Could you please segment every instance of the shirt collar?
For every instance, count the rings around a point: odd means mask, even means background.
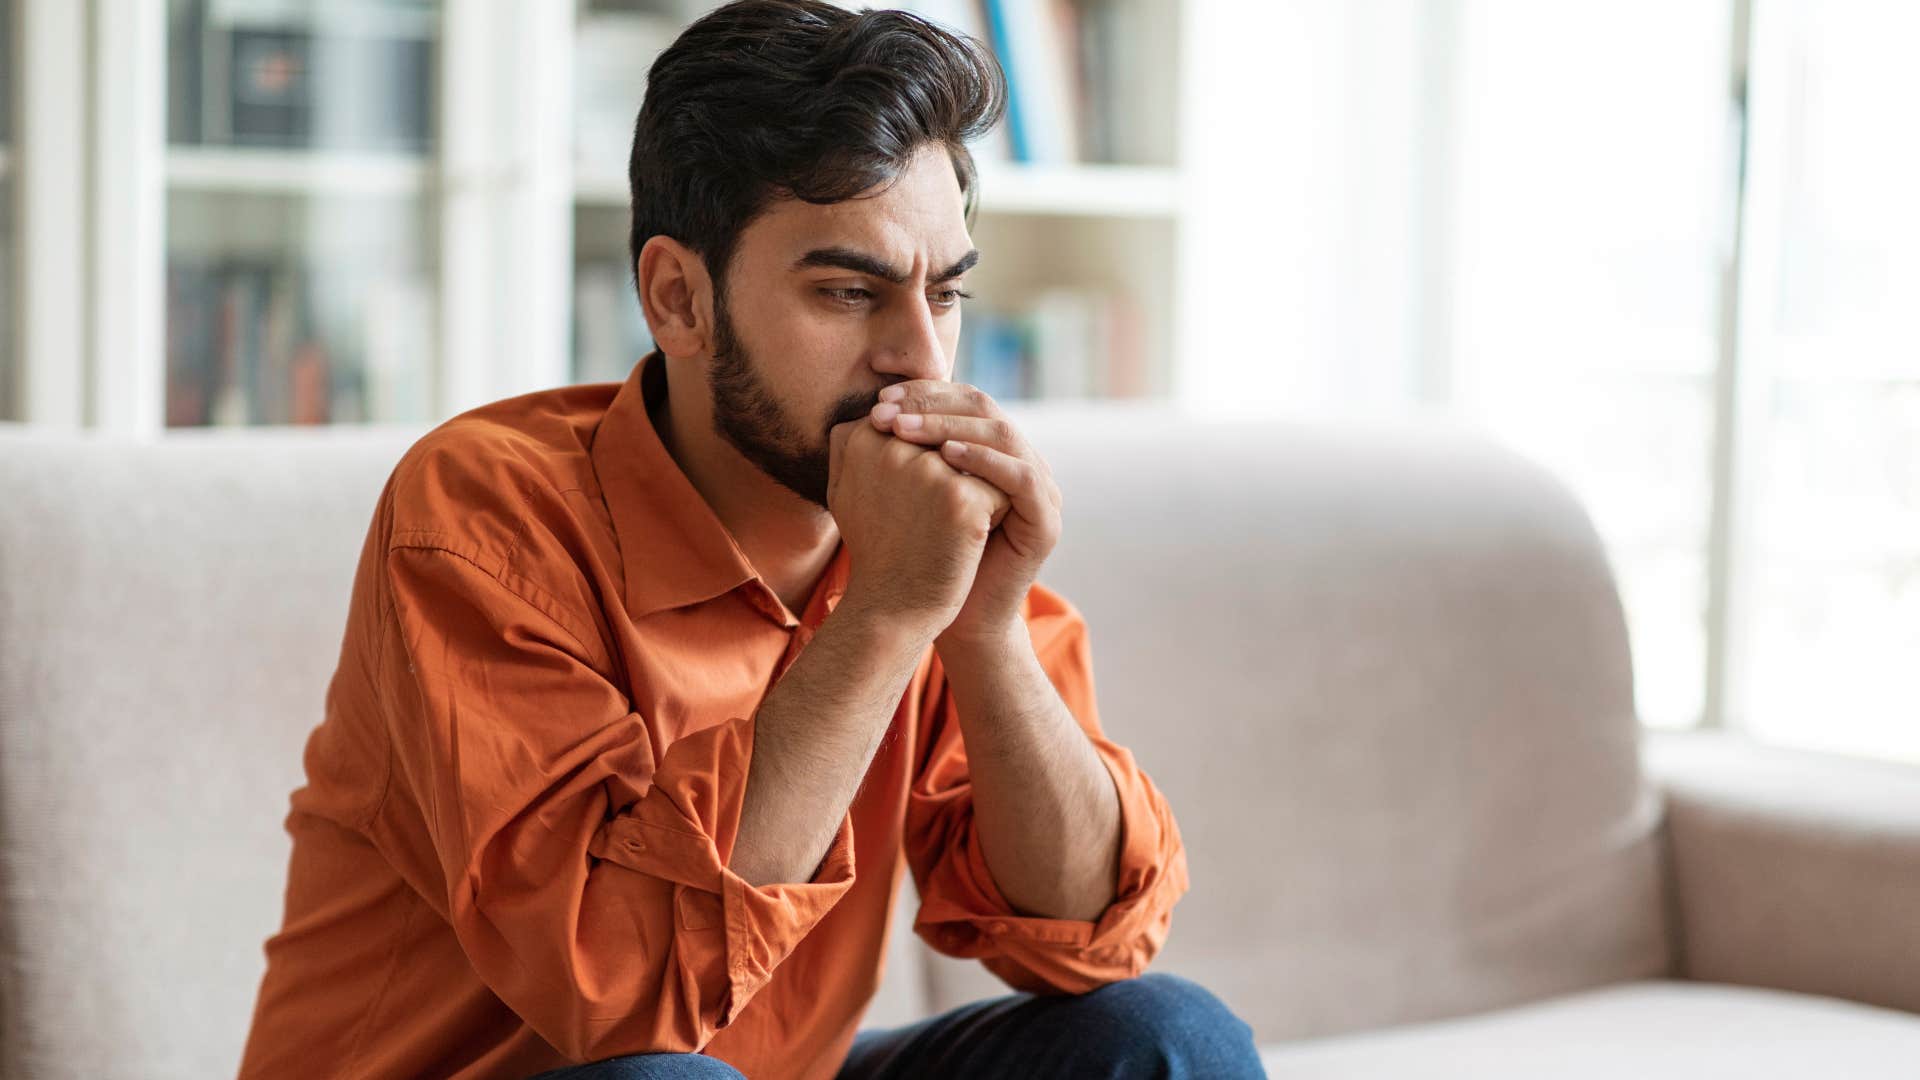
[[[666,360],[657,348],[637,362],[600,421],[589,454],[608,508],[622,557],[628,614],[632,619],[712,599],[760,578],[736,541],[664,447],[648,408],[666,394]],[[843,592],[849,556],[843,542],[820,580],[808,607],[823,603],[828,610]],[[762,582],[759,586],[777,619],[780,604]]]

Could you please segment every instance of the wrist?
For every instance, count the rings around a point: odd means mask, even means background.
[[[889,652],[918,654],[931,644],[940,629],[934,619],[871,601],[864,595],[849,589],[822,623],[822,632],[831,624],[840,633],[853,634],[873,646]]]
[[[985,625],[960,628],[950,626],[935,637],[934,645],[950,671],[957,666],[978,666],[1004,663],[1031,651],[1031,637],[1025,620],[1016,615],[1007,619],[994,621]]]

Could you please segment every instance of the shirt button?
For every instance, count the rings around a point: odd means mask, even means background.
[[[988,930],[996,934],[1003,934],[1007,933],[1010,927],[1006,921],[996,920],[989,924]]]
[[[647,846],[644,840],[636,839],[628,839],[624,844],[630,851],[638,853],[645,851]]]

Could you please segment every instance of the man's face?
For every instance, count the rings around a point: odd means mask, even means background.
[[[965,224],[962,194],[946,149],[927,145],[884,193],[877,187],[857,198],[823,206],[781,198],[744,229],[715,300],[715,353],[709,377],[717,432],[768,476],[824,509],[827,504],[830,428],[866,416],[884,386],[909,379],[949,379],[961,322],[959,290],[976,256]]]

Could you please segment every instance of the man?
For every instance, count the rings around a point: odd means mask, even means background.
[[[641,304],[658,345],[623,383],[572,387],[500,401],[449,420],[408,450],[382,493],[355,581],[342,657],[286,823],[294,841],[284,926],[271,940],[242,1077],[899,1077],[1005,1075],[1258,1076],[1250,1030],[1202,988],[1167,976],[1142,976],[1188,883],[1181,840],[1167,804],[1126,751],[1100,735],[1084,621],[1035,578],[1061,532],[1060,496],[1041,458],[985,395],[949,382],[968,268],[973,171],[964,143],[999,119],[1005,87],[989,53],[913,17],[802,0],[743,0],[697,21],[653,65],[631,155],[632,248]],[[1019,992],[891,1032],[855,1030],[875,987],[903,851],[921,898],[914,930],[940,952],[979,959]]]

